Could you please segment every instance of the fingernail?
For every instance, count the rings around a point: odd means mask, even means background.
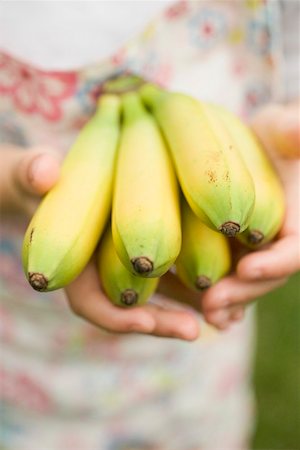
[[[241,308],[235,311],[231,314],[230,319],[232,321],[239,321],[243,319],[244,315],[244,308]]]
[[[227,296],[221,295],[219,295],[215,302],[215,306],[218,307],[225,307],[229,305],[229,301]]]
[[[229,318],[229,314],[228,312],[224,310],[220,310],[213,314],[211,314],[210,318],[214,323],[219,324],[225,324],[225,322],[227,322]]]
[[[33,159],[33,160],[29,168],[28,174],[28,178],[30,182],[34,182],[36,179],[39,173],[46,167],[47,163],[47,155],[42,154],[37,156]]]
[[[248,278],[255,280],[253,279],[260,279],[262,277],[262,273],[261,269],[257,268],[252,269],[249,273],[248,276]]]
[[[181,327],[181,329],[178,334],[178,338],[184,339],[185,340],[192,341],[198,338],[199,334],[199,327],[198,323],[193,320],[193,322],[188,323]]]
[[[229,328],[230,324],[227,320],[226,322],[224,322],[220,324],[217,325],[217,327],[218,327],[220,331],[225,331]]]

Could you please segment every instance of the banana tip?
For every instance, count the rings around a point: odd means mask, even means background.
[[[136,291],[132,289],[127,289],[121,293],[121,298],[120,296],[121,303],[125,305],[126,306],[132,306],[136,304],[138,300],[138,295]]]
[[[38,291],[45,291],[47,288],[48,284],[48,280],[43,274],[39,273],[32,272],[28,274],[28,279],[30,284],[33,288],[34,289]]]
[[[238,223],[230,221],[224,223],[219,227],[219,231],[225,235],[229,237],[233,237],[240,232],[240,226]]]
[[[209,288],[212,284],[212,283],[211,279],[204,275],[200,275],[202,276],[198,276],[195,283],[195,287],[199,290],[203,290]]]
[[[152,272],[153,270],[153,263],[148,257],[140,256],[142,257],[135,258],[131,260],[134,270],[139,274],[148,274]]]
[[[248,234],[247,239],[249,243],[249,244],[256,245],[260,244],[263,240],[264,239],[264,235],[261,231],[254,229],[252,230],[250,230]]]

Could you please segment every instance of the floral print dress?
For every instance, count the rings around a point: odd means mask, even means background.
[[[121,336],[100,331],[72,314],[68,308],[62,291],[42,294],[33,291],[24,278],[20,260],[20,250],[26,224],[3,217],[1,221],[1,304],[0,308],[1,356],[0,365],[1,421],[0,448],[11,450],[243,450],[253,428],[253,400],[250,380],[253,351],[253,310],[249,309],[245,321],[220,334],[207,326],[199,315],[202,330],[199,339],[191,343],[176,340],[136,335]],[[196,97],[222,104],[246,119],[261,105],[273,97],[278,85],[278,17],[277,2],[262,0],[244,0],[220,1],[203,0],[199,1],[179,1],[167,9],[138,36],[106,60],[78,71],[52,72],[39,70],[7,54],[0,54],[0,141],[16,144],[26,148],[32,145],[45,145],[58,149],[65,154],[78,131],[94,111],[101,85],[108,77],[125,70],[135,73],[169,88],[189,93]]]

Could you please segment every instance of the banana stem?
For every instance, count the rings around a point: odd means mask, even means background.
[[[115,121],[116,117],[120,116],[119,115],[121,104],[120,98],[116,95],[110,94],[104,94],[98,99],[98,103],[95,115],[96,116],[106,117],[108,120],[112,120]]]
[[[103,84],[102,91],[105,95],[106,93],[110,94],[116,94],[120,95],[124,93],[138,90],[146,81],[138,75],[123,73],[111,79],[109,79]]]
[[[145,110],[141,100],[138,94],[134,92],[130,92],[122,95],[122,102],[124,117],[126,122],[129,122],[134,121],[138,118],[139,118],[145,114]]]
[[[166,95],[166,92],[161,88],[153,84],[147,83],[140,88],[139,92],[141,97],[143,101],[146,105],[147,106],[152,109],[156,106],[157,103],[163,95]]]

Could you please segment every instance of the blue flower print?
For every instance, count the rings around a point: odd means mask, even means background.
[[[75,97],[79,105],[82,114],[88,117],[95,111],[97,99],[100,95],[103,83],[113,76],[124,73],[125,69],[124,68],[120,68],[113,73],[110,73],[105,75],[101,74],[101,76],[88,79],[81,83]]]
[[[271,50],[271,45],[272,41],[271,36],[270,29],[266,21],[260,20],[253,20],[249,22],[247,30],[247,42],[250,49],[256,54],[260,55],[265,56],[269,54]]]
[[[227,29],[225,16],[221,12],[211,9],[202,9],[199,13],[192,17],[189,23],[189,31],[191,40],[194,45],[199,48],[205,50],[210,49],[223,39]]]

